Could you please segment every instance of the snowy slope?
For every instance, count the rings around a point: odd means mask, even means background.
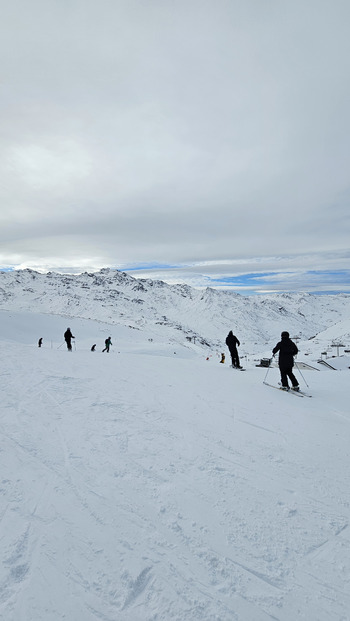
[[[94,274],[64,275],[51,273],[41,274],[28,270],[0,274],[0,309],[54,314],[92,319],[142,330],[183,342],[194,336],[197,344],[209,345],[221,348],[229,330],[233,329],[241,341],[259,346],[277,338],[281,331],[286,329],[294,336],[309,338],[340,321],[350,318],[350,295],[314,296],[306,294],[287,294],[245,297],[232,292],[209,289],[199,291],[185,285],[168,285],[160,281],[138,280],[122,272],[106,269]]]
[[[278,368],[257,368],[254,360],[265,352],[247,357],[243,374],[219,363],[215,348],[207,361],[206,351],[161,331],[155,334],[154,324],[140,330],[78,318],[67,321],[66,317],[5,310],[0,313],[1,437],[0,466],[0,618],[9,621],[226,621],[305,620],[342,621],[350,619],[350,543],[349,466],[350,417],[348,405],[349,368],[334,372],[325,369],[296,371],[302,386],[308,383],[313,399],[302,398],[264,386],[263,379],[278,385]],[[302,358],[316,366],[320,348],[349,329],[343,322],[322,337],[299,343]],[[62,333],[69,324],[76,337],[76,349],[69,353],[62,345]],[[113,345],[109,354],[102,354],[103,339],[111,333]],[[38,336],[44,336],[43,349],[36,346]],[[91,342],[98,342],[97,352],[90,353]],[[278,320],[269,329],[278,335]]]

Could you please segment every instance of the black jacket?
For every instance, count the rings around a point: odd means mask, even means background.
[[[282,340],[275,346],[273,350],[272,349],[274,355],[279,351],[279,367],[285,367],[289,368],[293,367],[294,363],[294,356],[298,353],[298,349],[294,342],[288,337],[282,337]]]
[[[240,346],[240,342],[239,341],[235,335],[233,335],[232,331],[230,331],[226,338],[226,344],[230,350],[233,349],[235,349],[237,345]]]
[[[65,333],[64,334],[64,338],[66,342],[68,342],[73,338],[75,338],[72,334],[70,330],[71,329],[67,329]]]

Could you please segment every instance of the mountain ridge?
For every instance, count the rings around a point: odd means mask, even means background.
[[[262,344],[277,338],[276,330],[288,330],[294,337],[309,339],[338,323],[350,318],[350,294],[318,296],[307,293],[278,293],[247,297],[232,291],[211,289],[197,290],[185,284],[168,284],[160,280],[140,279],[121,271],[104,268],[98,272],[70,275],[51,272],[43,274],[30,269],[7,272],[0,272],[0,309],[5,310],[17,310],[41,313],[53,313],[73,318],[94,319],[141,330],[146,329],[157,332],[183,333],[183,339],[192,339],[206,346],[218,346],[222,344],[230,328],[243,340]]]

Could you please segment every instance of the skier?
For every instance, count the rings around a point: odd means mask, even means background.
[[[40,337],[38,343],[38,344],[39,349],[42,345],[43,339],[44,338]]]
[[[91,348],[91,351],[94,352],[96,347],[96,344],[93,344]]]
[[[240,364],[239,356],[238,353],[237,349],[237,345],[240,346],[240,343],[236,336],[230,331],[226,338],[226,344],[228,347],[231,355],[232,363],[232,367],[235,368],[239,368],[239,369],[243,368]]]
[[[72,351],[72,347],[71,340],[75,338],[72,334],[70,329],[69,326],[64,334],[64,338],[66,342],[68,351]]]
[[[105,341],[105,348],[101,351],[103,352],[107,351],[105,352],[109,353],[109,349],[112,344],[110,335]]]
[[[297,380],[292,371],[294,364],[294,356],[298,353],[298,349],[296,345],[289,337],[289,333],[285,331],[281,333],[281,339],[272,350],[274,356],[279,350],[279,366],[281,377],[282,390],[289,390],[288,377],[291,381],[293,390],[299,391],[299,385]]]

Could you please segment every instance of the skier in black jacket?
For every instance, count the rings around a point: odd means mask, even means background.
[[[71,340],[75,338],[72,334],[70,328],[67,328],[66,332],[64,334],[64,338],[66,342],[67,346],[68,351],[72,351],[72,347]]]
[[[240,366],[240,362],[238,353],[237,349],[237,345],[240,346],[240,343],[236,336],[230,331],[226,338],[226,344],[228,347],[231,355],[232,363],[232,367],[239,368],[243,368]]]
[[[110,346],[112,345],[111,339],[110,335],[105,341],[105,348],[101,351],[103,352],[107,351],[105,352],[109,353]]]
[[[294,342],[289,337],[289,333],[285,331],[281,333],[281,341],[273,348],[272,352],[274,356],[279,350],[279,366],[281,377],[281,382],[283,390],[289,390],[288,377],[291,381],[293,390],[299,391],[299,385],[297,380],[292,371],[294,364],[294,356],[298,353],[298,349]]]

